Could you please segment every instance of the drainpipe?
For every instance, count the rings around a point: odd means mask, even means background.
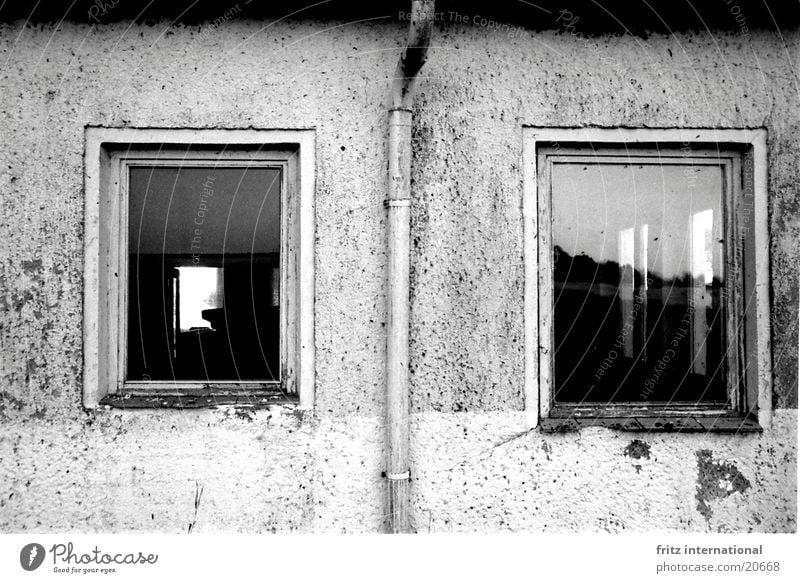
[[[390,533],[409,533],[409,388],[408,365],[409,339],[409,252],[411,183],[411,138],[413,95],[416,76],[425,62],[434,19],[434,0],[413,0],[408,42],[400,58],[394,76],[389,114],[389,194],[386,203],[388,211],[388,306],[386,378],[388,461],[386,476],[388,480]]]

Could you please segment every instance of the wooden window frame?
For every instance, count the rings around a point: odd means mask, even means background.
[[[314,130],[215,130],[90,128],[86,128],[85,182],[84,388],[83,405],[90,409],[103,405],[131,408],[146,407],[194,408],[226,404],[257,406],[278,403],[294,403],[303,409],[312,409],[314,400],[314,140]],[[226,380],[202,381],[126,380],[127,345],[128,243],[128,187],[129,169],[137,166],[176,166],[216,168],[242,166],[279,169],[281,173],[281,200],[280,381],[244,381]]]
[[[761,431],[771,425],[772,378],[769,306],[769,245],[767,223],[767,184],[766,131],[762,129],[640,129],[618,128],[547,128],[523,127],[524,196],[523,201],[525,271],[525,398],[528,427],[551,431],[567,431],[595,425],[633,431],[740,432]],[[657,148],[664,145],[678,164],[682,155],[674,156],[675,151],[688,145],[692,151],[683,160],[707,156],[721,160],[731,182],[724,205],[727,266],[735,276],[728,286],[726,338],[735,345],[727,381],[732,408],[692,403],[648,404],[641,402],[580,405],[554,402],[552,370],[553,338],[551,219],[551,193],[545,156],[572,161],[596,159],[591,147],[619,148],[619,155],[645,159],[658,158]],[[744,383],[736,382],[734,374],[742,366]]]

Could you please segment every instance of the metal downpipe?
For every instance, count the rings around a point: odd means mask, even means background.
[[[386,385],[388,460],[386,475],[388,482],[390,533],[405,533],[410,531],[409,514],[409,388],[408,365],[409,341],[409,246],[411,190],[411,139],[413,94],[417,74],[425,62],[434,20],[434,0],[414,0],[407,44],[398,63],[392,85],[391,106],[389,113],[389,191],[386,203],[388,216],[388,307]]]

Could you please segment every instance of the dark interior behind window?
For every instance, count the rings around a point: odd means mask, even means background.
[[[281,171],[275,168],[255,167],[175,166],[132,166],[129,173],[128,271],[127,380],[280,380],[280,340]]]

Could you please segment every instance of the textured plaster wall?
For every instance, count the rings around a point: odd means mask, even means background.
[[[415,474],[413,503],[415,527],[419,532],[511,531],[608,532],[669,530],[704,532],[792,532],[796,531],[796,439],[776,439],[776,435],[795,436],[797,421],[796,410],[780,410],[770,435],[723,437],[713,435],[635,434],[595,427],[571,434],[543,435],[537,431],[525,432],[523,415],[506,413],[422,414],[415,418],[413,455]]]
[[[405,32],[401,24],[282,23],[262,31],[263,23],[231,21],[216,27],[116,24],[94,28],[73,24],[22,27],[22,23],[0,24],[0,48],[5,65],[0,72],[0,310],[0,531],[185,531],[193,521],[197,531],[376,531],[382,529],[385,491],[382,480],[385,296],[386,109],[389,81]],[[797,86],[787,58],[798,56],[798,31],[786,32],[788,46],[769,33],[677,33],[673,36],[580,38],[567,32],[507,33],[478,27],[442,25],[420,83],[416,113],[412,262],[413,521],[420,531],[525,529],[540,530],[795,530],[796,524],[797,285],[800,232]],[[776,405],[775,425],[761,436],[625,435],[599,429],[558,436],[524,432],[523,399],[521,125],[768,127]],[[251,414],[225,409],[201,411],[83,411],[80,405],[82,356],[83,131],[85,126],[317,128],[316,344],[317,398],[313,417],[279,407]]]

